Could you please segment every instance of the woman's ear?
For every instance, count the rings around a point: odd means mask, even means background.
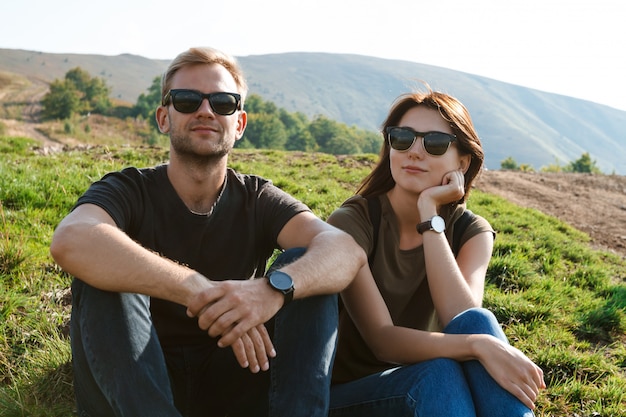
[[[460,156],[459,163],[459,168],[464,174],[467,173],[471,163],[471,154],[466,154],[468,155],[464,155]]]
[[[167,108],[163,106],[159,106],[156,111],[155,116],[158,127],[161,133],[165,134],[169,132],[170,126],[168,113]]]

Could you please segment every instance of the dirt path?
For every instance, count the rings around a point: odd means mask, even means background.
[[[63,144],[50,138],[39,130],[40,123],[40,117],[42,108],[41,101],[48,91],[48,84],[38,79],[29,78],[30,84],[20,91],[18,98],[22,98],[25,104],[21,112],[22,116],[21,120],[3,119],[1,121],[6,128],[6,134],[9,136],[17,136],[28,137],[37,140],[42,143],[42,149],[46,152],[54,152],[63,149]]]
[[[558,218],[587,233],[591,236],[594,246],[612,251],[626,257],[626,176],[564,173],[529,173],[513,171],[485,171],[476,184],[477,189],[498,195],[522,206],[533,208]]]

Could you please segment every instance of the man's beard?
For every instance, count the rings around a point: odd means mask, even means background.
[[[191,145],[191,140],[185,136],[172,133],[170,139],[172,150],[181,158],[195,164],[205,164],[215,160],[219,160],[228,155],[234,146],[223,139],[213,145],[211,149],[201,153],[197,152]]]

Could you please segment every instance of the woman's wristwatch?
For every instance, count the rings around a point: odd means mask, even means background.
[[[422,234],[427,231],[434,231],[438,233],[442,233],[445,229],[445,221],[441,216],[435,215],[429,220],[421,223],[416,226],[418,233]]]

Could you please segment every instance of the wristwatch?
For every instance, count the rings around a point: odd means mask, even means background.
[[[434,231],[438,233],[442,233],[445,229],[445,222],[443,218],[437,215],[435,215],[429,220],[425,222],[421,223],[416,226],[417,231],[421,234],[427,231]]]
[[[268,281],[270,286],[275,290],[281,292],[284,296],[284,302],[283,307],[292,301],[294,292],[294,284],[292,278],[287,274],[281,271],[275,271],[268,275]]]

